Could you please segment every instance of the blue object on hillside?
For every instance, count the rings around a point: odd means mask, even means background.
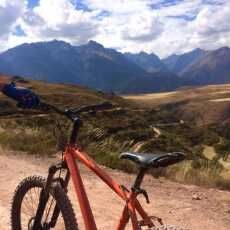
[[[21,108],[34,108],[39,105],[40,101],[39,97],[35,94],[29,89],[25,88],[17,87],[16,86],[14,82],[12,82],[10,83],[5,85],[2,91],[4,94],[18,102],[17,106]]]

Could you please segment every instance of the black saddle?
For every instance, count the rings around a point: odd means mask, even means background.
[[[145,153],[126,152],[121,154],[120,153],[120,158],[123,159],[127,159],[132,161],[138,164],[142,167],[148,168],[149,167],[157,168],[160,167],[165,167],[179,162],[185,159],[185,155],[184,154],[180,152],[166,153],[155,154],[149,153],[151,154]]]

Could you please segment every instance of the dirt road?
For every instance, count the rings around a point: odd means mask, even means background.
[[[150,214],[156,215],[162,217],[165,223],[172,225],[183,226],[195,230],[226,230],[230,229],[230,192],[222,191],[214,189],[201,188],[193,185],[184,185],[176,183],[163,179],[158,180],[154,179],[150,176],[146,176],[144,182],[143,187],[148,191],[151,203],[147,205],[144,200],[140,196],[140,199]],[[27,176],[35,174],[40,175],[46,175],[48,165],[52,162],[58,161],[54,158],[49,159],[38,157],[30,156],[26,154],[0,151],[0,230],[6,230],[10,229],[9,213],[10,207],[10,203],[14,189],[21,179]],[[94,215],[97,221],[98,229],[108,230],[115,229],[122,207],[123,202],[92,174],[81,166],[81,168],[84,182],[86,186],[92,206]],[[134,175],[126,174],[122,172],[104,168],[108,173],[122,184],[129,186],[134,179]],[[69,192],[71,200],[74,205],[75,210],[80,229],[84,229],[81,216],[73,192],[72,185]]]

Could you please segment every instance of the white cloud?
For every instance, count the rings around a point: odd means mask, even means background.
[[[194,46],[198,44],[207,49],[212,49],[225,45],[230,45],[230,3],[226,3],[224,7],[220,6],[215,7],[208,7],[201,10],[197,16],[196,20],[192,23],[191,23],[190,27],[193,31],[190,41]]]
[[[0,0],[0,49],[4,49],[7,45],[9,36],[21,15],[22,15],[25,9],[25,1],[11,0],[12,1]]]
[[[97,10],[107,11],[109,16],[103,18],[100,22],[100,33],[95,37],[97,41],[103,44],[108,47],[115,47],[122,50],[127,50],[132,47],[134,47],[133,44],[136,44],[134,52],[139,50],[143,43],[147,43],[152,42],[159,36],[163,30],[164,25],[161,21],[159,16],[149,8],[150,0],[142,0],[144,1],[136,0],[131,1],[127,0],[117,0],[115,4],[111,4],[111,1],[93,0],[87,0],[86,2],[92,9]]]
[[[214,49],[225,45],[230,46],[230,5],[229,0],[187,0],[170,2],[162,0],[118,0],[114,1],[108,0],[40,0],[39,4],[35,8],[25,10],[25,0],[14,0],[8,1],[4,0],[0,0],[0,41],[2,45],[5,41],[4,47],[0,45],[1,50],[14,45],[26,42],[55,39],[62,39],[75,44],[86,43],[89,39],[93,39],[108,47],[117,48],[122,51],[138,52],[142,50],[149,52],[153,52],[163,57],[173,53],[182,53],[198,47],[206,49]],[[19,23],[26,35],[20,37],[13,35],[13,28]]]
[[[146,0],[117,0],[115,4],[111,4],[111,0],[84,0],[92,9],[99,10],[106,10],[110,13],[108,17],[103,19],[101,23],[100,33],[96,37],[97,41],[102,43],[109,47],[116,47],[123,51],[138,52],[142,50],[149,52],[154,52],[163,57],[168,55],[174,52],[179,53],[185,52],[198,47],[207,49],[213,49],[223,45],[230,45],[230,43],[226,36],[227,31],[230,31],[229,20],[230,15],[227,9],[228,0],[192,0],[177,1],[166,4],[161,0],[156,1]],[[200,15],[207,10],[211,13],[202,16],[202,20],[208,21],[201,29],[200,20]],[[201,30],[205,30],[206,34],[201,35]],[[224,9],[225,13],[221,11]]]
[[[38,38],[42,40],[57,39],[64,39],[72,42],[77,43],[87,42],[87,40],[93,37],[97,32],[97,21],[93,20],[94,14],[95,13],[85,12],[82,10],[76,10],[75,5],[71,2],[67,0],[40,0],[40,4],[32,10],[28,10],[23,17],[22,22],[22,27],[28,36],[34,38]]]
[[[127,24],[123,27],[122,32],[122,38],[125,40],[132,40],[138,42],[142,42],[140,43],[152,41],[156,38],[160,36],[160,35],[163,30],[163,23],[161,23],[158,17],[154,14],[150,12],[146,12],[145,14],[138,14],[131,18]]]

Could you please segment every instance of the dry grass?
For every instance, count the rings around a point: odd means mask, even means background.
[[[216,102],[229,102],[230,100],[230,98],[221,98],[217,99],[213,99],[209,101]]]
[[[128,95],[123,97],[132,102],[136,103],[136,105],[141,106],[146,108],[153,107],[160,107],[169,105],[174,113],[177,113],[180,118],[186,121],[193,122],[200,125],[226,121],[229,117],[230,87],[230,83],[225,85],[212,85],[200,87],[187,88],[183,88],[177,91],[164,93],[143,94],[139,95]],[[214,103],[216,102],[224,102],[222,103]]]
[[[141,101],[148,100],[152,100],[152,102],[156,102],[156,100],[160,99],[161,101],[160,102],[169,100],[170,99],[179,99],[181,96],[184,99],[203,98],[207,97],[218,96],[218,94],[226,94],[230,93],[230,84],[225,84],[227,85],[211,85],[200,87],[183,88],[176,91],[170,92],[146,94],[132,95],[125,95],[123,96],[124,98],[138,101],[141,100]]]
[[[215,159],[213,158],[217,156],[217,154],[215,150],[214,147],[210,146],[204,145],[203,155],[208,159],[210,160]]]
[[[171,96],[176,94],[176,92],[168,92],[164,93],[160,93],[148,94],[132,95],[122,96],[127,99],[138,100],[146,100],[159,99]]]

